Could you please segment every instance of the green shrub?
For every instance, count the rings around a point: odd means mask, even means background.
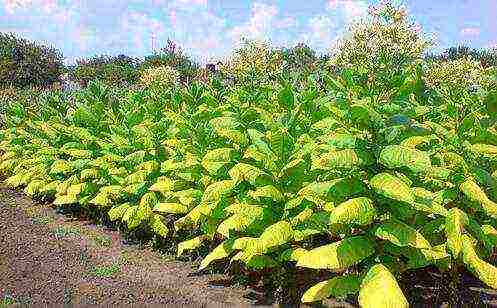
[[[56,49],[35,43],[19,37],[11,33],[4,33],[0,32],[0,87],[23,87],[31,85],[38,86],[46,86],[58,81],[59,77],[63,71],[63,58],[61,53]]]
[[[293,47],[289,48],[282,48],[276,51],[281,54],[281,57],[283,61],[283,70],[293,72],[297,74],[302,76],[306,76],[315,71],[318,59],[315,51],[308,46],[303,43],[300,43]]]
[[[456,60],[458,59],[471,57],[473,59],[480,62],[481,66],[485,68],[497,66],[497,49],[495,48],[472,49],[467,46],[458,46],[456,47],[452,47],[446,50],[440,54],[428,54],[426,58],[429,60],[442,61]]]
[[[249,90],[241,83],[227,87],[194,83],[157,99],[150,97],[151,91],[129,92],[120,104],[109,104],[108,90],[95,84],[84,90],[76,110],[69,116],[58,116],[55,110],[41,121],[35,115],[0,132],[0,171],[8,176],[4,184],[13,188],[23,187],[33,195],[48,195],[55,198],[54,204],[80,206],[83,210],[101,211],[129,232],[152,235],[157,240],[176,249],[178,256],[193,252],[203,255],[199,270],[221,263],[237,266],[247,275],[270,273],[273,282],[270,287],[285,288],[298,278],[296,270],[309,272],[316,285],[294,291],[305,302],[317,302],[329,297],[342,299],[356,294],[360,307],[407,307],[411,298],[405,298],[405,285],[396,282],[407,273],[435,268],[456,279],[464,267],[489,288],[497,289],[497,269],[494,264],[497,247],[497,132],[495,125],[497,110],[496,93],[466,90],[462,79],[470,85],[484,75],[492,76],[492,70],[484,71],[470,61],[453,61],[445,66],[422,69],[425,41],[415,36],[402,20],[406,20],[403,12],[386,4],[371,21],[358,28],[332,60],[346,66],[339,76],[325,75],[326,89],[318,88],[316,79],[308,78],[304,87],[296,88],[289,82],[282,86],[272,81],[282,79],[281,58],[266,45],[251,43],[236,51],[225,67],[227,73],[252,84]],[[118,266],[94,271],[99,276],[113,275]],[[424,84],[443,96],[427,91],[428,100],[421,97]],[[369,48],[370,58],[360,51],[351,50],[351,46]],[[451,91],[462,94],[461,100],[453,100]],[[483,90],[490,90],[489,84],[482,83]]]
[[[78,60],[76,65],[71,70],[71,78],[85,86],[91,81],[97,79],[102,81],[108,85],[121,85],[124,83],[133,84],[138,80],[139,74],[137,67],[139,63],[137,59],[125,55],[113,56],[102,55],[86,59]]]

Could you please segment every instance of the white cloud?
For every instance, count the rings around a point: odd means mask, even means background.
[[[6,11],[10,14],[14,14],[18,10],[29,9],[33,8],[40,9],[45,13],[51,13],[59,8],[55,0],[2,0],[0,3],[2,3]]]
[[[270,34],[272,29],[272,24],[275,18],[278,13],[278,9],[275,5],[270,5],[258,2],[254,2],[251,10],[251,14],[249,19],[246,23],[236,26],[230,30],[229,35],[233,42],[239,42],[242,37],[249,39],[253,39],[264,40],[270,38]]]
[[[479,36],[480,34],[480,28],[478,27],[467,27],[460,30],[460,35],[465,36]]]
[[[132,45],[134,49],[144,52],[149,52],[154,47],[160,47],[158,41],[164,34],[166,29],[164,25],[163,21],[157,19],[149,16],[147,14],[136,12],[128,12],[123,17],[121,23],[121,30],[115,36],[109,39],[119,45],[119,41],[127,41]]]
[[[322,15],[320,16],[316,16],[309,19],[304,31],[298,38],[296,43],[303,42],[308,45],[314,48],[319,49],[323,49],[327,48],[336,35],[336,24],[330,16]]]
[[[336,11],[344,17],[345,21],[349,23],[363,16],[367,13],[368,7],[368,2],[361,0],[330,0],[327,4],[326,11],[332,12]]]
[[[179,12],[176,18],[176,24],[173,31],[174,39],[190,54],[197,58],[202,62],[206,62],[207,60],[224,54],[230,45],[226,37],[226,19],[220,17],[213,13],[206,11],[201,11],[192,15]]]
[[[274,20],[273,24],[275,28],[281,29],[288,28],[296,25],[296,20],[295,18],[291,16],[288,16],[283,18]]]

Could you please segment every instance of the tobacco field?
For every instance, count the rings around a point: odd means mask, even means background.
[[[56,207],[76,206],[100,219],[112,221],[125,232],[143,232],[175,250],[178,257],[201,251],[200,270],[237,264],[242,268],[241,276],[261,271],[291,281],[295,270],[308,269],[326,273],[322,281],[300,292],[300,300],[305,303],[318,302],[327,298],[356,298],[361,307],[406,307],[413,304],[399,285],[398,279],[404,272],[434,267],[443,272],[469,271],[489,288],[497,289],[497,74],[493,68],[483,69],[469,60],[458,60],[445,64],[431,64],[407,54],[416,49],[410,45],[403,50],[384,48],[384,41],[376,41],[380,55],[362,66],[353,61],[361,56],[361,47],[338,54],[336,65],[345,69],[338,72],[319,67],[302,78],[271,68],[261,73],[257,65],[269,59],[234,64],[239,80],[228,85],[216,79],[179,84],[170,82],[150,85],[139,89],[117,89],[94,82],[70,96],[57,93],[44,96],[36,106],[19,103],[7,107],[5,128],[0,133],[0,170],[7,186],[18,189],[37,200],[52,200]],[[405,21],[396,15],[390,19],[383,16],[383,29],[402,26]],[[414,41],[407,34],[393,43]],[[403,52],[403,61],[394,57]]]

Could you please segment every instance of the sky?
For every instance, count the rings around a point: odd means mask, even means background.
[[[13,32],[22,37],[59,49],[64,55],[66,64],[72,64],[79,58],[105,54],[110,55],[124,54],[137,57],[143,57],[164,46],[169,38],[174,41],[188,54],[202,63],[216,60],[228,55],[239,42],[241,37],[264,40],[275,46],[294,46],[302,41],[323,54],[344,33],[350,23],[366,14],[369,6],[377,4],[379,0],[259,0],[255,1],[231,0],[150,0],[146,1],[130,0],[0,0],[0,32]],[[419,23],[423,32],[433,34],[438,38],[434,51],[440,51],[451,46],[466,45],[475,48],[497,47],[497,0],[394,0],[395,3],[405,5],[414,22]]]

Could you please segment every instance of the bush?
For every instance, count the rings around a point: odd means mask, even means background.
[[[150,68],[166,66],[174,68],[179,74],[181,82],[186,82],[191,80],[195,78],[199,69],[199,65],[192,60],[186,55],[183,52],[175,43],[170,40],[168,40],[166,47],[161,49],[153,54],[146,57],[144,61],[140,65],[140,71],[146,70]]]
[[[5,87],[24,87],[29,85],[42,86],[46,86],[58,81],[59,77],[63,71],[63,58],[61,53],[56,49],[38,44],[19,37],[11,33],[0,33],[0,86]]]
[[[133,84],[138,80],[139,74],[137,67],[139,63],[137,59],[124,55],[112,56],[100,55],[102,56],[97,56],[87,59],[78,60],[76,66],[71,69],[71,77],[82,85],[86,85],[92,80],[100,80],[109,85],[120,85],[124,83]]]
[[[280,53],[284,63],[284,71],[289,71],[294,72],[300,75],[307,75],[311,73],[315,70],[318,59],[316,55],[315,51],[308,46],[303,43],[300,43],[293,47],[289,48],[283,48],[277,51]]]

